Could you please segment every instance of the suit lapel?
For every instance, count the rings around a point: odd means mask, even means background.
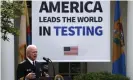
[[[27,66],[28,64],[30,68],[34,68],[33,64],[31,64],[31,63],[27,58],[26,60]]]

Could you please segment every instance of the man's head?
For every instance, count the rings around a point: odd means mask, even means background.
[[[34,45],[29,45],[26,50],[26,54],[28,58],[30,58],[33,62],[37,57],[37,47]]]

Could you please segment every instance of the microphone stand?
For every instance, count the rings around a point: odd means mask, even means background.
[[[53,69],[53,76],[55,76],[55,68],[52,61],[49,59],[50,63],[51,62]]]
[[[53,76],[55,76],[55,68],[52,61],[48,58],[44,58],[46,57],[42,58],[48,63],[51,62],[53,70]]]

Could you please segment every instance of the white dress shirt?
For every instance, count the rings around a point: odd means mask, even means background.
[[[27,57],[27,58],[33,66],[33,61],[34,63],[36,62],[31,60],[31,59]]]

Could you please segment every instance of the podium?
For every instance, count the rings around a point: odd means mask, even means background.
[[[54,80],[54,77],[41,77],[37,80]],[[67,76],[66,76],[62,78],[64,78],[64,80],[72,80],[71,77]]]

